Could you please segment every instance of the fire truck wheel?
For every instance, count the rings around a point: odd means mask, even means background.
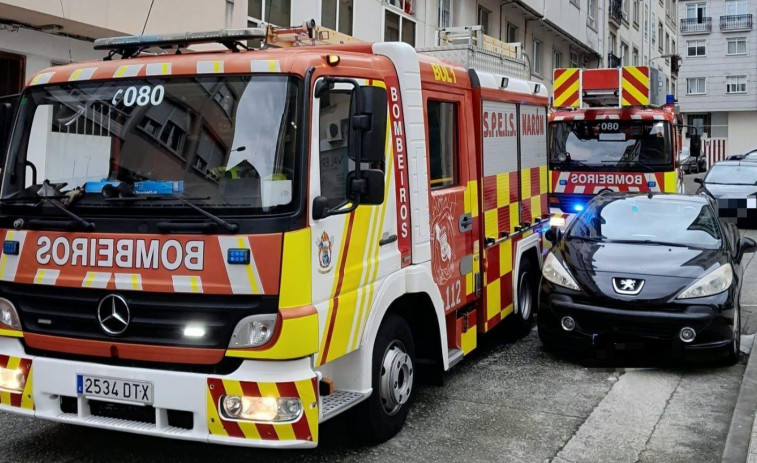
[[[415,397],[415,347],[411,331],[407,323],[402,317],[395,314],[388,314],[383,321],[378,333],[374,347],[372,365],[372,382],[373,394],[361,405],[362,409],[357,415],[363,441],[375,444],[385,442],[400,431],[404,424],[410,407]]]
[[[531,330],[533,319],[534,308],[537,298],[535,282],[537,277],[529,260],[524,258],[520,262],[518,274],[518,286],[517,301],[518,309],[515,315],[515,322],[517,326],[522,333],[526,334]]]

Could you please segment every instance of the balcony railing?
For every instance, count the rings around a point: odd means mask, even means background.
[[[752,30],[752,14],[740,14],[738,15],[732,15],[720,16],[720,31],[735,31]]]
[[[609,54],[608,52],[608,68],[616,68],[621,66],[621,58],[614,54],[614,53],[610,52]]]
[[[623,9],[622,0],[609,0],[609,14],[610,20],[615,21],[619,26],[622,21],[624,16]]]
[[[702,18],[685,18],[681,19],[681,33],[707,33],[711,32],[712,26],[711,22],[712,17],[704,17]]]

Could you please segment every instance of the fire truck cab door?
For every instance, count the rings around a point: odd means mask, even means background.
[[[400,269],[400,255],[397,236],[396,198],[390,173],[393,167],[391,142],[387,139],[383,166],[371,165],[372,170],[380,167],[384,172],[385,184],[383,204],[374,205],[361,204],[350,213],[335,212],[316,221],[312,215],[313,200],[319,196],[326,197],[330,208],[335,208],[346,201],[347,174],[354,169],[354,163],[348,156],[348,131],[353,85],[338,83],[319,98],[311,97],[312,114],[310,131],[309,216],[312,277],[312,302],[318,312],[320,336],[316,366],[320,366],[356,350],[362,341],[363,330],[380,282],[388,275]],[[355,78],[360,85],[384,86],[384,82]]]
[[[471,172],[475,172],[475,145],[471,145],[473,138],[462,135],[472,132],[470,110],[471,104],[464,104],[466,96],[448,93],[424,92],[428,149],[430,196],[429,210],[431,235],[433,276],[443,298],[446,312],[456,309],[475,299],[475,276],[478,271],[479,262],[478,253],[474,253],[474,242],[477,235],[477,212],[473,212],[473,200],[470,186]]]

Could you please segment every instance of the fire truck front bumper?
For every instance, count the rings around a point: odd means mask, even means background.
[[[19,339],[0,338],[0,411],[29,416],[59,422],[168,438],[251,447],[286,448],[311,448],[317,445],[319,414],[318,381],[308,358],[288,361],[265,361],[245,360],[237,370],[225,376],[98,364],[26,355]],[[103,396],[106,389],[115,388],[118,395]],[[128,391],[128,400],[122,400]]]

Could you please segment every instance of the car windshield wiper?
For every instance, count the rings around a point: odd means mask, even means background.
[[[73,222],[80,226],[87,231],[93,231],[95,228],[95,224],[81,217],[68,209],[58,198],[65,198],[68,196],[60,193],[51,186],[49,181],[45,180],[40,191],[45,190],[45,195],[35,191],[35,196],[27,197],[11,197],[0,200],[0,204],[7,204],[39,200],[39,204],[47,202],[55,207],[71,218]],[[47,194],[51,189],[55,194]]]
[[[630,244],[640,244],[661,246],[684,247],[692,247],[687,244],[670,242],[651,240],[609,240],[613,243]]]
[[[595,166],[593,166],[582,161],[570,159],[566,159],[565,161],[560,161],[556,159],[551,161],[554,166],[564,167],[572,165],[584,168],[588,170],[594,170]]]
[[[171,200],[178,201],[201,214],[217,225],[229,232],[234,233],[238,231],[238,225],[229,222],[213,214],[191,202],[190,199],[208,199],[203,197],[193,198],[187,198],[180,196],[174,196],[170,195],[164,196],[158,196],[153,195],[149,196],[138,196],[116,197],[106,198],[106,201],[115,201],[134,202],[150,200],[161,201]],[[196,224],[183,224],[168,222],[160,222],[157,227],[167,230],[184,230],[196,228]]]
[[[601,237],[592,237],[576,235],[570,235],[567,237],[571,240],[577,240],[594,242],[598,242],[605,241],[605,239]]]

